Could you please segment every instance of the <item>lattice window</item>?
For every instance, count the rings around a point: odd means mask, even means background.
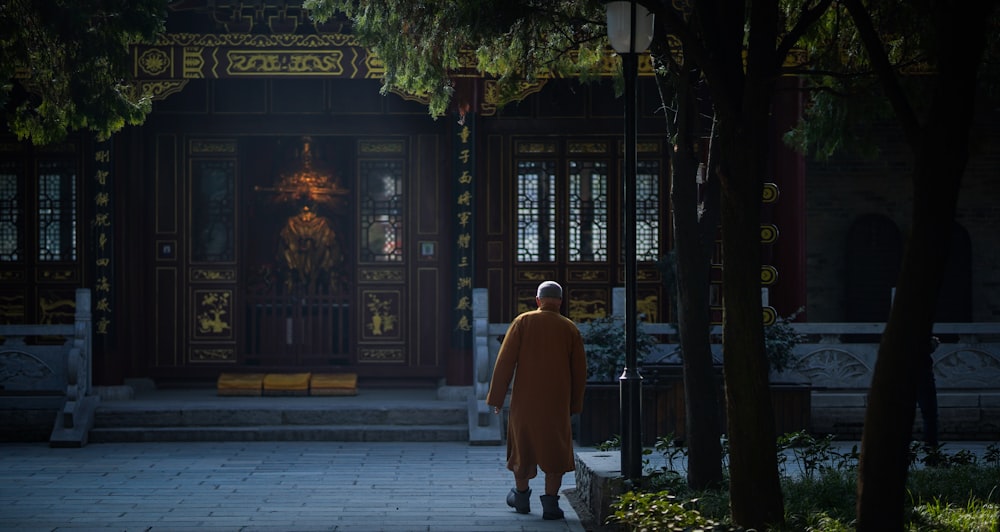
[[[606,162],[583,161],[570,161],[569,188],[569,242],[568,249],[570,261],[581,261],[598,262],[607,260],[608,202],[607,196],[608,180],[608,166]]]
[[[0,262],[15,262],[23,260],[24,246],[23,238],[24,230],[23,207],[20,192],[20,177],[17,172],[17,166],[13,163],[7,163],[0,166]]]
[[[360,260],[364,262],[398,262],[404,260],[403,205],[403,162],[398,160],[361,160],[360,168]]]
[[[556,227],[555,184],[556,178],[554,161],[520,161],[517,168],[517,260],[524,262],[549,262],[555,260]]]
[[[236,163],[231,160],[197,160],[193,162],[192,187],[192,259],[196,262],[230,262],[235,260],[235,185]]]
[[[660,228],[659,220],[660,212],[659,183],[660,177],[660,162],[655,160],[641,160],[637,162],[636,185],[636,257],[638,261],[658,261],[660,254],[659,250]]]
[[[77,257],[77,202],[76,175],[70,164],[58,162],[44,162],[39,164],[38,191],[38,260],[44,262],[75,261]]]

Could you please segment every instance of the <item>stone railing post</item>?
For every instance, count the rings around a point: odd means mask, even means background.
[[[493,370],[489,346],[489,315],[488,290],[484,288],[473,288],[473,392],[469,397],[468,413],[470,443],[482,445],[499,445],[502,441],[501,427],[498,415],[494,415],[485,401],[488,392]]]

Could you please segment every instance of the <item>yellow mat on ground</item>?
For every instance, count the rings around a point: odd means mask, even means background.
[[[221,373],[217,381],[217,394],[221,396],[261,396],[265,374],[253,374]]]
[[[316,374],[312,375],[310,386],[310,394],[316,396],[330,396],[353,395],[357,395],[357,375],[353,373],[336,373],[334,374]]]
[[[263,381],[263,395],[308,395],[309,391],[310,373],[291,373],[287,374],[266,374]]]

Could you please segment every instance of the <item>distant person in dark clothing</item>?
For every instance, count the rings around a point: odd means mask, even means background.
[[[925,445],[930,448],[936,448],[938,444],[938,409],[936,391],[936,384],[933,369],[933,354],[940,345],[939,337],[931,336],[930,340],[929,349],[924,360],[922,361],[917,383],[917,403],[921,411]]]

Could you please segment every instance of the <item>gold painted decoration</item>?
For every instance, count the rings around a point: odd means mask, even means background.
[[[556,153],[556,143],[530,142],[522,142],[517,144],[517,153],[522,154]]]
[[[236,362],[236,355],[234,349],[224,348],[204,349],[206,348],[196,348],[191,350],[190,362]]]
[[[74,298],[58,299],[41,296],[38,302],[39,318],[39,324],[55,324],[72,323],[75,319],[76,304]]]
[[[517,270],[517,281],[538,282],[549,280],[553,280],[556,276],[554,270]]]
[[[206,48],[189,46],[182,49],[182,77],[185,79],[202,79],[208,77],[205,71],[206,61],[203,54],[206,52]],[[218,77],[217,73],[214,69],[208,73],[215,74],[210,77]]]
[[[56,269],[45,269],[38,272],[40,279],[46,281],[64,282],[73,280],[76,276],[76,271],[71,269],[66,269],[62,270]]]
[[[528,96],[540,92],[545,85],[547,81],[543,79],[535,82],[520,82],[515,92],[511,94],[502,94],[499,86],[495,80],[484,80],[483,84],[484,92],[484,96],[480,105],[479,114],[482,116],[494,116],[499,108],[514,101],[519,101],[524,99]]]
[[[336,47],[354,47],[359,45],[352,35],[342,34],[297,35],[285,34],[250,34],[228,33],[199,34],[187,33],[165,33],[159,36],[154,46],[208,47],[281,48],[322,49]]]
[[[22,281],[25,277],[25,272],[18,270],[13,270],[11,271],[0,271],[0,281],[8,282],[11,281]]]
[[[360,362],[405,362],[404,351],[401,349],[383,348],[360,348],[358,352],[358,358]]]
[[[404,277],[404,272],[400,269],[380,269],[376,270],[372,269],[362,269],[359,273],[361,280],[367,282],[382,282],[386,281],[395,282],[402,282]]]
[[[189,143],[189,150],[192,155],[216,155],[220,154],[227,155],[233,155],[237,153],[237,141],[232,139],[221,140],[193,139]]]
[[[195,306],[195,320],[196,328],[194,336],[200,338],[230,338],[232,334],[232,290],[195,290],[194,294]]]
[[[608,271],[604,269],[597,269],[593,270],[572,270],[568,272],[569,282],[606,282],[609,276]]]
[[[568,152],[575,154],[603,154],[608,152],[609,146],[607,142],[569,142],[567,146]]]
[[[515,315],[530,311],[537,309],[537,304],[535,298],[536,292],[534,287],[527,289],[518,289],[516,302]]]
[[[139,82],[133,87],[142,95],[157,101],[162,100],[169,96],[180,92],[188,84],[188,80],[171,80],[143,81]]]
[[[170,57],[163,49],[151,48],[140,53],[137,59],[139,69],[146,74],[155,77],[165,74],[172,67],[172,62]]]
[[[338,77],[344,73],[343,61],[344,55],[340,50],[321,51],[299,51],[295,50],[281,51],[269,51],[235,50],[227,52],[226,57],[228,63],[225,73],[232,77],[263,76],[271,77],[286,74],[293,74],[303,76],[333,76]]]
[[[113,224],[115,208],[114,202],[113,183],[112,146],[111,141],[102,141],[97,144],[93,153],[93,172],[92,179],[94,188],[93,199],[94,211],[92,225],[95,230],[94,240],[97,244],[94,251],[93,322],[96,335],[108,335],[112,333],[112,302],[114,298],[113,288],[115,284],[114,269],[112,263],[114,252],[114,229]]]
[[[393,291],[366,291],[364,295],[364,314],[365,318],[364,329],[365,337],[369,339],[380,339],[397,338],[401,335],[398,329],[400,302],[400,293]]]
[[[0,323],[8,324],[21,323],[25,320],[26,302],[23,295],[16,294],[14,295],[0,295]]]
[[[217,281],[236,281],[236,272],[232,269],[215,270],[196,268],[191,270],[190,277],[192,282]]]
[[[404,143],[401,141],[360,141],[358,145],[359,153],[367,155],[376,154],[402,154],[405,150]]]
[[[641,318],[641,320],[650,323],[656,323],[660,322],[659,315],[659,309],[658,296],[654,293],[639,297],[636,303],[637,312]]]
[[[389,92],[398,96],[403,100],[415,102],[425,106],[430,105],[430,98],[429,94],[412,94],[404,92],[394,87]]]
[[[761,283],[764,285],[773,285],[777,281],[778,273],[775,267],[770,265],[763,265],[761,268]]]
[[[762,199],[763,203],[773,203],[777,201],[779,197],[779,191],[778,186],[774,183],[769,182],[764,184]]]
[[[763,319],[763,325],[771,325],[775,323],[777,319],[777,313],[774,308],[769,306],[762,307]]]
[[[603,317],[608,315],[608,295],[606,290],[602,289],[567,289],[567,314],[574,322],[582,322]]]
[[[761,243],[765,244],[769,244],[774,243],[778,239],[779,233],[778,229],[775,225],[771,224],[762,224],[760,230],[761,239]]]

